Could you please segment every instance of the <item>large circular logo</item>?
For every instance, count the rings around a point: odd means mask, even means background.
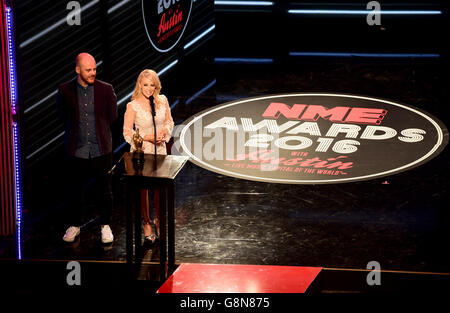
[[[190,157],[191,161],[204,168],[221,174],[244,179],[278,183],[301,184],[318,184],[351,182],[372,179],[390,175],[413,168],[428,161],[441,152],[448,142],[448,131],[443,123],[431,115],[416,108],[387,100],[355,95],[319,93],[313,94],[289,94],[271,95],[226,103],[206,110],[187,120],[180,133],[179,143],[182,153]]]
[[[142,11],[145,29],[149,39],[154,48],[160,52],[166,52],[172,49],[178,42],[181,38],[187,26],[192,8],[192,0],[157,0],[153,1],[147,0],[142,0]]]

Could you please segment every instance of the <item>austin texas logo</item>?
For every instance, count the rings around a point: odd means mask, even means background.
[[[180,132],[178,146],[196,164],[207,169],[226,175],[251,180],[282,183],[314,184],[347,182],[371,179],[390,175],[413,168],[428,161],[442,150],[448,142],[448,132],[443,123],[429,114],[413,107],[381,99],[354,95],[330,94],[293,94],[273,95],[236,101],[220,105],[206,110],[189,119]]]
[[[192,8],[192,0],[157,0],[153,1],[147,0],[142,0],[142,10],[145,28],[149,39],[154,48],[160,52],[166,52],[171,50],[178,42],[181,38],[186,28]]]

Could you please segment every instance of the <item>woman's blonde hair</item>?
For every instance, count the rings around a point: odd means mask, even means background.
[[[139,74],[134,91],[132,95],[131,100],[134,100],[138,98],[142,93],[141,89],[140,84],[143,78],[143,77],[150,78],[153,82],[155,85],[155,89],[153,95],[156,107],[158,110],[161,103],[159,95],[160,93],[161,88],[162,88],[160,80],[157,74],[154,70],[146,69]]]

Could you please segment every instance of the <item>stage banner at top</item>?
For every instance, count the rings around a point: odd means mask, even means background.
[[[147,35],[151,43],[156,50],[160,52],[168,52],[174,48],[182,37],[188,23],[192,8],[192,0],[158,0],[152,1],[146,0],[142,0],[142,11],[144,24]]]

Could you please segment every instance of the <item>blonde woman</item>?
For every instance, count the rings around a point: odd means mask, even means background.
[[[157,155],[167,155],[166,144],[170,139],[174,125],[167,98],[160,93],[161,89],[160,79],[155,71],[149,69],[145,69],[139,74],[131,100],[127,105],[124,118],[123,133],[124,138],[131,146],[131,153],[135,150],[134,144],[132,138],[138,128],[139,134],[143,139],[142,149],[144,153],[153,154],[156,143]],[[150,223],[148,193],[148,190],[141,190],[141,208],[143,219],[145,239],[153,243],[158,239],[158,234],[154,234]],[[159,194],[156,189],[154,192],[154,201],[156,210],[155,215],[155,222],[157,231],[159,234]],[[155,137],[150,100],[153,96],[155,107],[155,111],[156,135]]]

